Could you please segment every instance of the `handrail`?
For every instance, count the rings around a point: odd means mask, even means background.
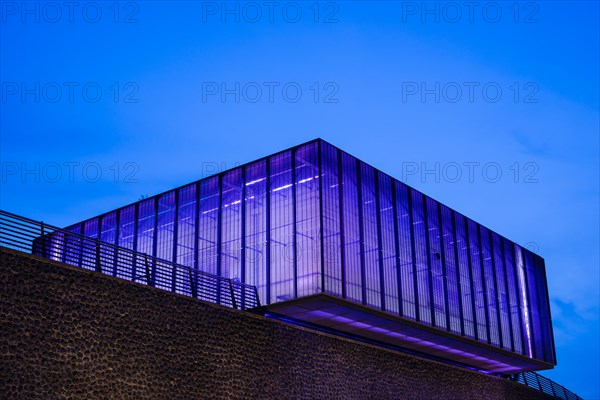
[[[541,375],[534,372],[524,372],[515,374],[507,376],[511,380],[520,383],[560,399],[569,400],[583,400],[583,399],[563,386]]]
[[[85,236],[5,211],[0,210],[0,246],[10,248],[82,268],[95,271],[161,289],[238,309],[244,310],[260,307],[258,292],[255,286],[242,283],[235,280],[214,275],[103,241]]]

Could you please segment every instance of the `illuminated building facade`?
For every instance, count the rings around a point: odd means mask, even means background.
[[[255,286],[266,314],[433,357],[480,370],[503,373],[552,368],[556,362],[544,262],[541,257],[324,141],[318,139],[101,215],[68,227],[70,231]]]

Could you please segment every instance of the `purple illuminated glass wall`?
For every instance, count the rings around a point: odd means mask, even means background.
[[[261,303],[265,305],[324,292],[458,335],[550,363],[556,364],[544,264],[542,258],[322,140],[310,142],[71,226],[69,230],[204,271],[239,280],[257,287]]]

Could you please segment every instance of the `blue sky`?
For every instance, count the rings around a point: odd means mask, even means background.
[[[203,2],[81,2],[74,10],[60,3],[1,1],[0,67],[2,94],[0,106],[1,208],[62,226],[206,176],[217,169],[229,168],[319,136],[536,252],[546,259],[558,361],[557,369],[542,373],[587,398],[600,398],[599,257],[599,2],[482,2],[470,9],[461,2],[281,2],[271,10],[265,2],[239,3]]]

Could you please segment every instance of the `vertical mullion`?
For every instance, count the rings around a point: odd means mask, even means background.
[[[501,321],[501,315],[499,294],[496,275],[497,269],[495,258],[493,239],[492,231],[488,229],[488,238],[490,246],[490,256],[492,268],[492,278],[494,289],[495,299],[495,303],[497,326],[498,335],[499,341],[499,345],[502,349],[505,347],[504,343],[502,326]]]
[[[120,227],[120,210],[116,210],[118,211],[115,211],[115,243],[114,243],[117,247],[114,254],[113,259],[113,276],[117,276],[118,251],[119,245],[120,245],[119,241]]]
[[[296,182],[296,155],[297,151],[295,147],[291,152],[291,165],[292,187],[292,211],[293,217],[292,234],[293,238],[292,242],[293,250],[293,278],[294,298],[298,298],[298,274],[297,251],[297,214],[296,207],[297,203]]]
[[[502,270],[504,278],[506,295],[507,303],[506,301],[507,312],[509,327],[509,335],[510,341],[511,351],[515,352],[515,348],[513,334],[513,327],[511,309],[512,304],[511,303],[509,287],[508,280],[508,275],[507,271],[505,253],[504,240],[501,236],[499,239],[500,245],[500,249],[502,257]]]
[[[542,302],[544,302],[544,298],[538,274],[539,264],[536,256],[533,253],[531,258],[533,263],[533,277],[535,282],[538,307],[538,317],[540,321],[540,333],[539,331],[541,346],[541,354],[536,358],[546,361],[546,354],[548,350],[545,345],[546,339],[546,333],[543,325],[545,322],[543,318],[542,307]]]
[[[542,273],[543,282],[541,282],[545,288],[545,294],[544,299],[546,300],[548,317],[547,325],[549,326],[549,336],[550,334],[549,342],[550,340],[552,355],[551,353],[552,358],[551,362],[556,365],[556,353],[554,339],[551,313],[550,300],[548,296],[549,291],[548,290],[547,276],[546,275],[545,264],[544,262]]]
[[[381,203],[380,199],[379,176],[379,172],[376,170],[374,170],[374,188],[375,192],[376,214],[377,233],[378,251],[377,250],[379,268],[380,284],[380,288],[381,310],[386,311],[385,298],[385,281],[383,259],[383,251],[381,217]]]
[[[440,248],[442,271],[443,294],[445,301],[446,324],[448,332],[451,330],[450,319],[449,304],[449,300],[447,284],[447,277],[445,249],[445,241],[443,233],[444,226],[443,221],[442,213],[440,204],[436,202],[436,205],[438,213],[438,229],[440,241]]]
[[[346,265],[345,242],[344,209],[344,204],[343,200],[344,196],[343,191],[343,179],[342,175],[343,171],[342,157],[342,153],[340,149],[335,150],[337,154],[338,182],[339,212],[340,228],[340,254],[341,272],[342,294],[342,298],[347,298],[346,283]]]
[[[430,244],[429,235],[429,227],[428,214],[427,199],[425,194],[422,194],[423,210],[423,216],[425,231],[425,239],[427,258],[427,263],[429,283],[429,291],[430,309],[432,326],[436,326],[438,325],[435,320],[435,304],[433,290],[433,284],[432,265]]]
[[[222,173],[218,175],[218,201],[217,224],[217,233],[216,237],[217,245],[217,274],[219,282],[218,286],[217,295],[217,304],[221,304],[221,287],[220,280],[222,276],[222,211],[222,199],[223,175]]]
[[[266,299],[264,304],[270,304],[271,268],[271,215],[270,217],[271,209],[271,190],[270,165],[271,157],[266,159],[266,229],[266,233],[265,238],[266,242],[265,251],[265,286]]]
[[[463,305],[462,292],[462,281],[460,273],[459,256],[459,252],[457,240],[456,229],[456,224],[455,220],[456,214],[452,209],[451,214],[451,226],[453,243],[455,258],[455,267],[458,296],[459,317],[461,333],[462,336],[465,336]],[[472,309],[472,313],[476,312]]]
[[[240,279],[243,284],[247,283],[246,282],[246,171],[247,167],[240,167],[241,171],[241,201],[240,205],[241,209],[240,216],[241,217],[240,226],[241,245],[240,254]],[[245,288],[243,285],[241,288],[240,300],[241,302],[240,309],[245,310]]]
[[[317,159],[318,167],[318,173],[319,179],[318,183],[319,199],[319,221],[320,251],[320,256],[321,266],[320,270],[321,278],[321,292],[325,292],[325,271],[324,230],[323,207],[323,183],[322,185],[323,177],[322,166],[323,162],[322,155],[322,142],[320,139],[317,144],[318,144],[318,161]]]
[[[473,264],[472,259],[470,238],[468,221],[463,215],[462,217],[464,225],[465,235],[467,250],[468,270],[469,274],[471,297],[472,309],[474,325],[474,332],[476,340],[480,340],[480,336],[479,332],[478,321],[477,308],[475,298],[475,288],[473,276]]]
[[[479,260],[480,260],[481,278],[483,291],[484,307],[486,322],[487,343],[491,345],[490,326],[490,322],[489,309],[488,298],[486,277],[485,270],[482,247],[481,232],[480,224],[476,224],[477,227]]]
[[[173,237],[172,262],[177,264],[177,253],[178,233],[179,229],[178,225],[179,217],[179,203],[180,197],[179,195],[180,189],[176,189],[174,193],[174,218],[173,233]]]
[[[526,258],[525,253],[526,249],[522,249],[521,254],[523,269],[523,282],[525,286],[524,289],[526,293],[528,311],[527,309],[528,320],[529,319],[530,335],[536,334],[533,330],[533,324],[531,308],[531,299],[529,286],[528,279]],[[530,347],[531,354],[533,354],[533,358],[538,358],[538,356],[535,344],[535,336],[530,336],[527,342]]]
[[[152,252],[152,257],[156,258],[157,253],[158,231],[158,218],[159,200],[158,196],[155,196],[153,200],[154,206],[154,212],[153,231]]]
[[[83,239],[79,239],[80,246],[78,257],[78,267],[82,268],[83,262],[83,255],[85,243]],[[79,232],[77,232],[83,236],[84,236],[85,230],[85,221],[79,224]]]
[[[363,203],[362,184],[361,163],[357,158],[356,163],[356,168],[358,200],[359,227],[360,249],[361,273],[361,288],[362,304],[366,304],[366,293],[365,270],[365,262],[364,239]]]
[[[199,267],[199,258],[198,254],[199,248],[198,244],[199,240],[199,234],[200,212],[201,211],[200,206],[201,197],[200,194],[200,186],[199,182],[196,182],[195,187],[196,188],[195,195],[196,200],[195,207],[195,218],[193,231],[194,245],[194,270],[198,271]]]
[[[397,195],[396,182],[392,178],[391,185],[393,218],[394,230],[394,241],[395,255],[396,275],[398,290],[399,316],[404,316],[403,309],[403,301],[402,284],[400,263],[399,258],[400,254],[399,241],[398,218],[397,201]]]
[[[172,262],[177,265],[177,254],[178,232],[179,210],[179,195],[180,189],[174,190],[174,212],[173,237]],[[175,292],[176,290],[176,278],[177,270],[173,268],[172,285],[172,291]]]
[[[415,235],[414,222],[412,202],[412,189],[409,187],[407,187],[408,209],[410,230],[411,242],[411,252],[413,275],[413,288],[414,292],[415,312],[415,319],[420,322],[420,306],[418,284],[417,278],[416,255]]]
[[[148,285],[155,286],[156,278],[157,265],[156,260],[157,253],[158,233],[158,217],[159,201],[159,197],[155,195],[154,200],[154,224],[153,231],[152,254],[153,259],[152,262],[152,271],[150,275],[150,282],[147,282]]]
[[[241,167],[241,183],[242,187],[241,192],[241,201],[240,205],[241,209],[240,218],[241,218],[240,225],[241,245],[240,254],[240,275],[242,283],[246,283],[246,266],[245,268],[246,260],[246,194],[246,167]],[[242,296],[242,302],[244,300]]]
[[[190,285],[194,285],[195,287],[191,289],[191,293],[197,297],[198,297],[198,277],[197,272],[199,268],[199,255],[198,257],[199,248],[198,244],[199,240],[199,232],[200,210],[200,199],[201,201],[200,192],[200,183],[196,181],[195,186],[195,209],[194,224],[192,236],[194,241],[193,248],[194,257],[193,260],[193,266],[194,272],[196,272],[194,280],[190,282]]]
[[[133,238],[133,243],[132,247],[134,252],[133,257],[132,277],[132,281],[135,282],[136,278],[137,254],[138,230],[139,208],[140,202],[136,202],[134,208],[134,215]]]
[[[516,292],[515,295],[516,295],[518,310],[517,314],[519,323],[519,330],[521,338],[521,353],[525,355],[527,354],[527,344],[525,336],[525,324],[523,320],[522,312],[521,310],[525,306],[521,304],[521,295],[519,287],[519,282],[518,261],[516,258],[516,249],[514,243],[511,242],[510,245],[511,249],[510,250],[513,255],[513,282],[514,288]]]

